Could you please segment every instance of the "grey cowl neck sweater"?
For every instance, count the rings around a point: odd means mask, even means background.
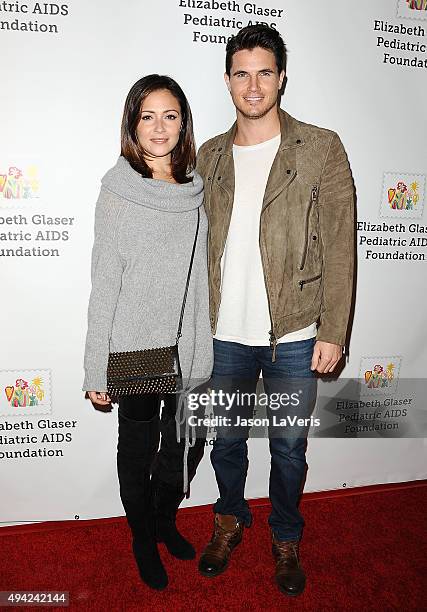
[[[115,165],[103,178],[95,214],[95,237],[92,255],[92,285],[88,313],[88,327],[84,363],[85,371],[84,390],[106,391],[106,372],[109,352],[138,350],[175,344],[181,307],[197,223],[197,209],[200,208],[200,225],[179,346],[180,361],[185,385],[192,386],[209,377],[212,369],[213,355],[208,303],[207,258],[207,220],[203,205],[203,181],[195,171],[189,184],[175,184],[141,177],[124,158],[120,157]]]
[[[114,167],[105,174],[101,181],[102,186],[107,190],[126,200],[149,208],[167,212],[184,212],[196,209],[201,206],[203,199],[203,181],[199,174],[193,173],[191,182],[184,184],[175,184],[160,180],[144,178],[134,170],[127,160],[121,156]]]

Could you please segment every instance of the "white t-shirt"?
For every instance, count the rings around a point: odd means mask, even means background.
[[[235,188],[233,209],[226,243],[221,262],[222,279],[221,286],[221,300],[215,339],[229,341],[252,346],[268,346],[271,325],[259,245],[259,231],[261,208],[269,174],[282,137],[279,135],[260,144],[249,146],[233,146],[235,177]],[[289,342],[302,340],[314,337],[317,333],[316,322],[307,327],[285,335],[278,342]]]

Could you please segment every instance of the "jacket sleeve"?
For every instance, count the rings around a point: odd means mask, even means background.
[[[333,134],[324,166],[321,179],[319,194],[319,211],[320,231],[323,253],[323,292],[320,322],[316,339],[344,346],[346,341],[346,336],[352,301],[354,268],[354,215],[355,197],[353,180],[347,156],[343,146],[337,134]]]
[[[84,361],[85,377],[82,390],[103,392],[107,391],[107,369],[111,331],[121,285],[124,265],[118,250],[117,239],[119,222],[125,206],[113,198],[108,196],[101,190],[95,213],[95,235],[92,256],[91,274],[92,286],[88,310],[88,327],[86,341]]]

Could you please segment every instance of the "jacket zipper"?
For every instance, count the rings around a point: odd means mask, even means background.
[[[317,202],[318,190],[317,184],[312,187],[310,201],[307,211],[306,216],[305,236],[305,240],[303,254],[300,266],[300,270],[303,270],[305,265],[307,255],[308,247],[309,223],[309,218],[312,206]]]
[[[277,339],[274,332],[274,326],[271,308],[270,295],[269,297],[268,285],[264,269],[264,265],[263,268],[264,282],[265,286],[268,305],[271,328],[269,332],[269,344],[272,351],[272,363],[276,362],[276,355]],[[259,232],[261,233],[261,223]],[[260,237],[261,239],[261,234]]]
[[[215,175],[221,156],[217,154],[215,160],[212,164],[208,173],[210,180],[210,188],[209,192],[211,198],[212,192],[214,181]],[[210,255],[209,257],[210,250],[211,228],[211,224],[209,220],[208,229],[208,243],[207,258],[208,272],[210,265]],[[218,311],[218,306],[214,315],[211,320],[211,324],[212,322],[215,329],[216,327],[216,323]]]
[[[319,274],[318,275],[309,279],[301,280],[298,283],[300,287],[301,292],[302,291],[304,285],[315,281],[319,279],[323,275]]]
[[[269,313],[270,318],[271,328],[269,332],[269,345],[272,352],[272,363],[275,363],[276,359],[277,339],[274,332],[274,326],[271,308],[270,295],[269,297],[268,285],[264,269],[264,265],[261,267],[263,268],[264,280],[267,298]],[[296,175],[295,171],[287,184],[289,184]],[[260,220],[260,228],[259,230],[261,239],[261,218]],[[262,212],[265,210],[263,208]]]
[[[269,339],[270,344],[270,348],[272,351],[272,362],[273,364],[276,360],[276,354],[277,340],[272,330],[269,331],[269,335],[270,341]],[[270,320],[271,318],[271,313],[270,315]]]

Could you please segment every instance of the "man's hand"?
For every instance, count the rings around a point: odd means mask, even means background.
[[[92,403],[98,405],[105,406],[110,404],[111,400],[107,393],[104,392],[88,391],[88,396]]]
[[[315,370],[320,373],[331,373],[341,358],[343,353],[343,346],[322,341],[317,341],[314,348],[311,366],[311,370]]]

